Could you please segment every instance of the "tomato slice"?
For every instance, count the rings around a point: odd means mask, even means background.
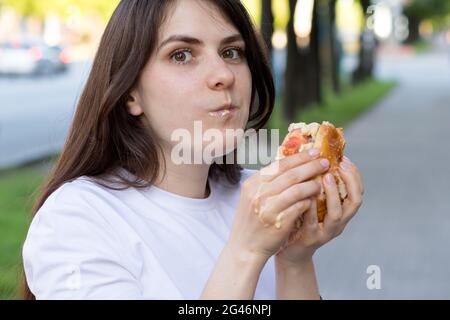
[[[294,154],[298,152],[303,144],[305,144],[309,142],[309,138],[301,134],[301,129],[296,129],[289,133],[282,145],[282,152],[283,156],[289,156]]]

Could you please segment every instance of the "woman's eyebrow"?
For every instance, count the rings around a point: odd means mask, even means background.
[[[174,35],[167,38],[167,39],[162,42],[158,49],[158,51],[164,46],[171,42],[183,42],[198,45],[204,45],[203,41],[193,37],[185,35]],[[242,36],[239,34],[234,34],[232,35],[222,39],[220,43],[221,46],[227,44],[231,43],[236,41],[243,40]]]

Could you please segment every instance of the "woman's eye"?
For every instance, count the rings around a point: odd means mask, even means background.
[[[188,49],[185,49],[177,51],[170,56],[171,60],[175,62],[177,64],[186,64],[190,62],[193,58],[192,52]],[[223,58],[227,59],[236,60],[242,58],[244,55],[244,51],[242,48],[234,47],[236,48],[232,48],[226,49],[223,53]]]
[[[189,50],[185,49],[187,50],[183,50],[175,52],[171,57],[172,60],[176,63],[181,64],[185,64],[189,62],[192,58],[192,54]]]
[[[243,49],[239,48],[230,48],[226,50],[225,50],[223,54],[224,58],[229,59],[238,59],[242,57],[244,52],[243,53]]]

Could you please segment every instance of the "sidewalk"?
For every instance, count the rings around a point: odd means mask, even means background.
[[[346,129],[347,148],[345,153],[360,167],[365,183],[366,192],[363,206],[341,237],[319,250],[316,256],[316,264],[321,292],[325,299],[387,299],[450,298],[450,225],[450,172],[448,168],[450,161],[450,73],[449,52],[435,51],[418,56],[381,56],[377,70],[379,77],[399,80],[399,86],[385,100]],[[370,265],[379,265],[381,272],[381,290],[368,290],[365,283],[370,275],[366,271]]]

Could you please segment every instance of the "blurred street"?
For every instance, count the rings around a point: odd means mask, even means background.
[[[450,228],[450,172],[447,167],[450,162],[450,52],[444,46],[417,57],[406,52],[385,52],[379,58],[376,73],[380,79],[396,79],[400,84],[385,100],[350,125],[346,130],[347,147],[346,152],[349,157],[361,170],[365,183],[366,190],[364,203],[358,214],[339,238],[322,248],[316,255],[316,263],[321,291],[325,299],[450,299],[449,267],[450,261],[450,239],[448,235]],[[381,289],[369,290],[365,282],[373,272],[366,273],[367,268],[372,265],[379,266],[381,273]]]
[[[0,79],[0,169],[21,164],[40,157],[46,156],[60,150],[62,147],[74,112],[76,100],[81,92],[89,67],[89,63],[78,62],[71,65],[66,73],[57,74],[50,76],[33,78],[17,77],[12,78],[2,77]]]

